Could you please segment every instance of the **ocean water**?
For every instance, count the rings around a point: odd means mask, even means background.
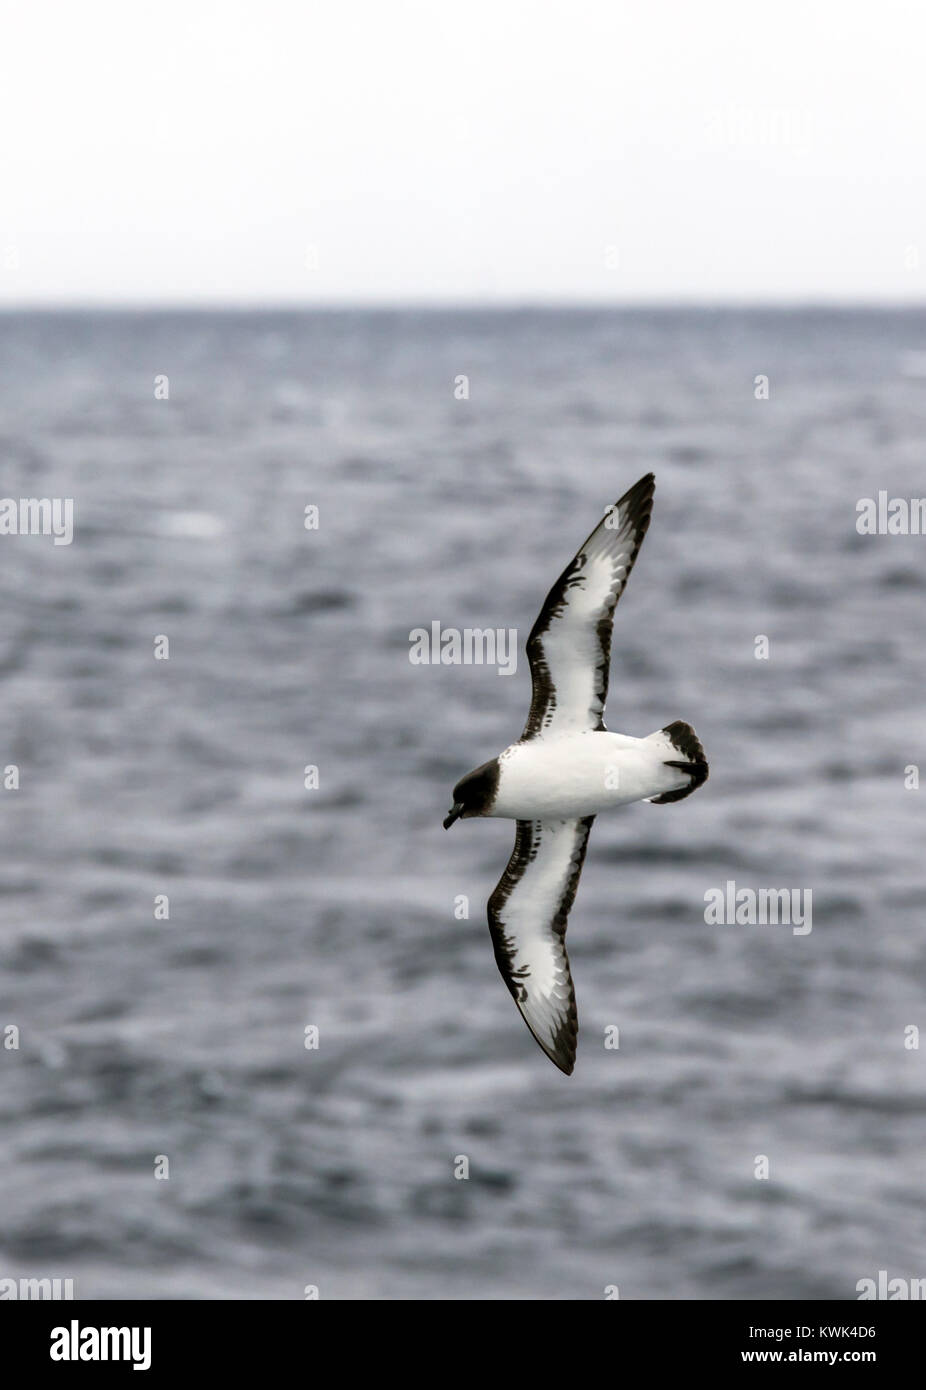
[[[10,315],[0,317],[0,494],[74,498],[75,539],[0,536],[0,767],[18,766],[20,788],[0,790],[0,1277],[72,1277],[78,1298],[320,1298],[599,1299],[615,1284],[622,1298],[854,1298],[860,1278],[926,1276],[926,1050],[904,1045],[926,1022],[924,791],[905,786],[905,769],[926,763],[926,537],[856,533],[859,498],[926,496],[926,312],[738,310]],[[419,626],[516,628],[522,644],[548,587],[607,505],[651,468],[658,479],[653,524],[616,617],[608,724],[639,736],[680,717],[696,726],[711,762],[711,781],[687,801],[599,815],[567,935],[581,1021],[576,1074],[562,1077],[532,1041],[495,969],[484,906],[512,848],[512,825],[492,820],[440,828],[454,781],[519,735],[529,700],[528,667],[412,665],[408,634]],[[705,892],[726,885],[812,892],[812,929],[705,923]]]

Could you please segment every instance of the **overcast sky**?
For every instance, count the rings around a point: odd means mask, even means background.
[[[62,303],[738,300],[923,300],[926,295],[926,7],[921,0],[777,0],[762,6],[739,0],[464,0],[254,0],[156,0],[87,0],[80,4],[0,3],[0,304]]]

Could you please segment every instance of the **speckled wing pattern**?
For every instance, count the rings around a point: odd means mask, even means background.
[[[488,903],[489,924],[498,967],[531,1033],[549,1058],[566,1074],[572,1074],[575,1061],[578,1024],[573,984],[565,944],[567,919],[576,891],[594,815],[579,820],[517,821],[515,847],[506,868]]]
[[[624,495],[604,516],[550,591],[528,639],[526,648],[532,676],[532,701],[522,740],[548,734],[604,730],[603,717],[608,687],[613,610],[624,589],[650,521],[655,483],[653,474],[648,474]]]

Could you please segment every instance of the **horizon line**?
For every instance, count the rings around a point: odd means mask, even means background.
[[[803,297],[768,299],[688,297],[611,300],[591,300],[579,298],[543,299],[350,299],[337,300],[257,299],[104,300],[98,299],[29,300],[0,302],[0,314],[232,313],[358,313],[397,312],[470,313],[557,312],[650,312],[687,310],[713,312],[746,311],[806,312],[811,311],[926,311],[926,293],[920,299],[880,298]]]

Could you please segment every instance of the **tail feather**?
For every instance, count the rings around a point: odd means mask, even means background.
[[[676,721],[650,736],[647,741],[662,741],[666,746],[666,751],[673,750],[682,755],[682,760],[664,759],[666,765],[688,772],[691,780],[688,786],[650,799],[653,804],[666,804],[684,799],[707,781],[709,773],[709,767],[701,744],[693,728],[683,721]]]

